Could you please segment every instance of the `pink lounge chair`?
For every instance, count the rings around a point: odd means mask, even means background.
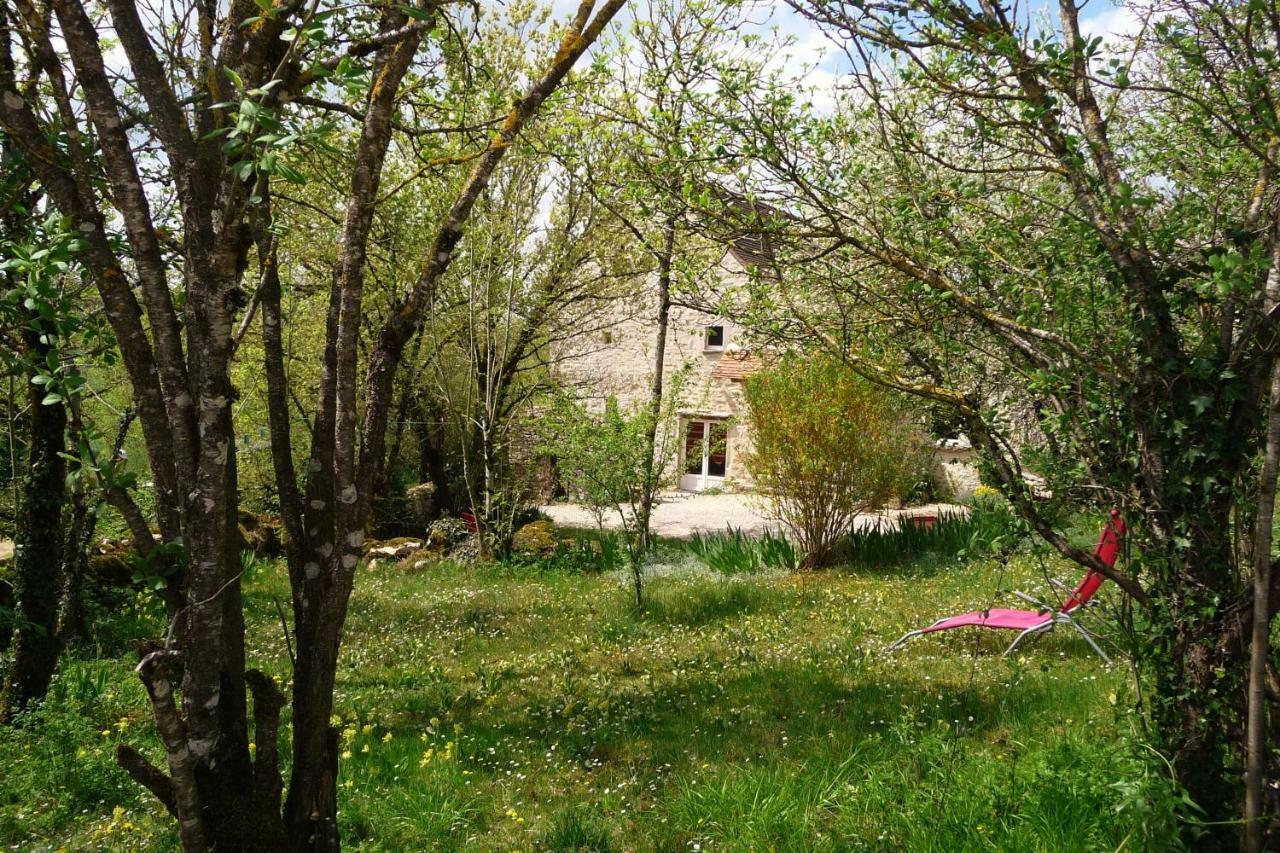
[[[942,619],[927,627],[909,632],[888,647],[889,652],[898,648],[911,639],[921,635],[968,626],[1018,631],[1019,633],[1005,652],[1005,657],[1015,650],[1025,638],[1051,631],[1058,623],[1067,624],[1076,630],[1105,662],[1112,663],[1091,635],[1071,615],[1089,603],[1106,578],[1099,572],[1090,570],[1059,607],[1053,608],[1024,593],[1015,591],[1014,595],[1037,607],[1036,611],[995,608],[967,613]],[[1114,567],[1126,529],[1118,511],[1112,509],[1109,520],[1101,533],[1094,554],[1108,567]]]

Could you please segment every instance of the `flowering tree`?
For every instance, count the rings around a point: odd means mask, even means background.
[[[831,356],[818,356],[808,360],[792,357],[751,377],[745,386],[753,446],[745,459],[756,485],[767,495],[778,518],[792,531],[805,553],[802,566],[812,568],[828,564],[836,555],[840,540],[850,532],[858,514],[879,508],[904,493],[921,467],[922,446],[917,429],[903,416],[901,401],[859,376]]]

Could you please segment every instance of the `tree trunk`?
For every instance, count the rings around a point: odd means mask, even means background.
[[[88,497],[82,488],[76,488],[72,496],[71,509],[71,522],[67,530],[62,559],[62,583],[57,632],[60,642],[65,644],[86,638],[88,631],[83,598],[83,582],[88,569],[89,550],[96,527],[97,515],[92,510]]]
[[[647,428],[648,454],[645,460],[644,493],[641,497],[640,510],[637,525],[642,549],[647,551],[650,546],[650,525],[655,497],[656,485],[653,481],[655,476],[658,422],[660,418],[664,388],[665,352],[671,302],[671,270],[674,251],[675,229],[674,215],[668,214],[664,222],[662,246],[658,256],[657,328],[655,342],[654,368],[649,405],[650,411],[650,421]],[[637,607],[641,606],[637,582]]]
[[[1173,570],[1157,572],[1170,578],[1168,587],[1153,585],[1151,634],[1146,643],[1149,665],[1156,681],[1151,705],[1161,748],[1171,759],[1177,780],[1202,811],[1207,826],[1196,828],[1196,848],[1207,851],[1239,849],[1240,776],[1228,768],[1241,741],[1242,699],[1245,695],[1250,612],[1247,601],[1231,596],[1203,581],[1195,583],[1189,579],[1229,578],[1231,528],[1220,511],[1177,512],[1194,547],[1177,554],[1148,555],[1149,559],[1181,560]]]
[[[430,506],[425,521],[429,523],[439,516],[451,512],[454,508],[454,498],[447,468],[444,448],[445,444],[442,414],[435,406],[427,405],[420,396],[416,402],[414,431],[418,452],[417,474],[420,482],[430,482],[433,487]]]
[[[21,491],[14,561],[15,622],[14,657],[0,700],[0,721],[7,722],[44,698],[56,667],[61,645],[56,632],[61,580],[59,575],[64,543],[62,514],[65,502],[65,450],[66,410],[62,403],[43,405],[44,387],[28,383],[29,453]],[[24,334],[30,354],[42,365],[50,348],[30,329]]]

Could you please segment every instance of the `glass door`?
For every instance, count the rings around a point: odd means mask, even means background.
[[[679,488],[690,491],[698,491],[722,485],[727,471],[727,422],[720,420],[688,420],[685,425],[683,472]]]

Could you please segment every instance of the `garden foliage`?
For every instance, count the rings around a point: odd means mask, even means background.
[[[901,497],[910,486],[924,451],[918,431],[904,415],[902,401],[863,379],[831,357],[817,356],[806,359],[791,357],[749,379],[746,389],[753,446],[746,459],[755,483],[770,499],[775,513],[793,535],[804,553],[803,564],[808,567],[827,565],[836,557],[838,543],[849,533],[858,514],[877,509]]]

